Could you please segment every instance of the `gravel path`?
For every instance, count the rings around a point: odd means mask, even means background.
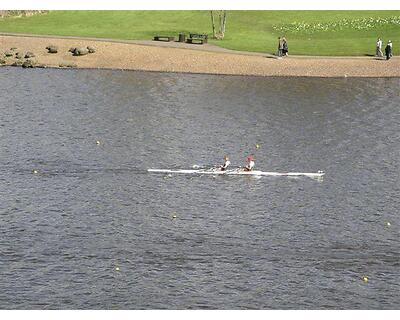
[[[237,52],[210,45],[192,45],[180,43],[168,43],[148,41],[120,40],[105,39],[100,40],[66,37],[6,35],[2,34],[0,38],[0,53],[13,47],[17,48],[16,52],[25,52],[30,51],[35,53],[37,62],[52,67],[57,67],[61,64],[74,64],[79,68],[96,68],[174,72],[240,75],[275,76],[341,77],[400,77],[400,57],[395,57],[388,61],[371,57],[304,57],[297,56],[278,59],[271,55],[257,53]],[[85,47],[92,46],[96,48],[96,53],[83,56],[74,56],[68,51],[70,47]],[[54,54],[47,53],[45,47],[50,44],[58,46],[58,53]],[[12,64],[16,59],[7,57],[6,64]]]

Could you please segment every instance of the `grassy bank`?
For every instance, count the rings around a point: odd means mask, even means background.
[[[226,48],[237,50],[272,53],[276,51],[277,36],[282,35],[287,37],[289,44],[289,53],[303,55],[343,55],[347,56],[373,54],[375,42],[378,36],[382,37],[385,43],[389,38],[393,41],[395,55],[400,44],[400,11],[228,11],[225,39],[221,41],[211,40],[210,42]],[[52,11],[48,14],[25,17],[0,19],[0,32],[7,32],[108,38],[121,39],[150,39],[157,34],[176,35],[181,32],[211,33],[211,20],[209,11]]]

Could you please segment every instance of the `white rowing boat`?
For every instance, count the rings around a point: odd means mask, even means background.
[[[288,176],[295,177],[304,176],[312,178],[318,178],[323,177],[325,173],[323,171],[319,171],[315,173],[291,172],[267,172],[255,170],[251,171],[245,171],[242,169],[235,169],[223,171],[217,168],[211,169],[178,169],[174,170],[168,169],[148,169],[147,171],[151,173],[177,174],[187,174],[210,175],[239,175],[262,176]]]

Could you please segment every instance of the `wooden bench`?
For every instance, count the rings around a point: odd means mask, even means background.
[[[201,44],[205,43],[204,39],[194,38],[188,38],[186,42],[192,44]]]
[[[164,41],[168,42],[175,41],[175,37],[173,36],[154,36],[154,41]]]
[[[209,42],[208,41],[208,35],[206,34],[200,34],[190,33],[190,35],[188,39],[187,38],[187,43],[197,44],[201,44]]]

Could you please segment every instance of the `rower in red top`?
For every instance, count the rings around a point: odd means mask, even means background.
[[[252,155],[251,155],[247,157],[247,163],[244,169],[246,171],[252,171],[255,165],[254,159]]]

